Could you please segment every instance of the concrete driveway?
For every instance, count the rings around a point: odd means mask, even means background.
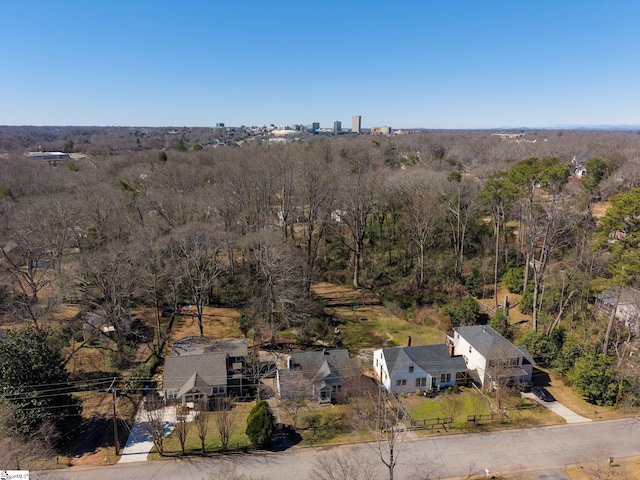
[[[546,402],[539,399],[532,393],[521,393],[522,397],[530,398],[535,400],[550,410],[554,413],[564,418],[567,423],[581,423],[590,422],[593,420],[579,415],[563,405],[556,401],[550,402]]]
[[[146,461],[149,453],[154,445],[150,432],[149,423],[147,419],[146,412],[142,404],[141,404],[138,409],[134,423],[124,449],[122,450],[121,457],[118,463],[120,464]],[[173,431],[176,421],[176,407],[165,407],[162,412],[163,422],[163,431],[165,437]]]

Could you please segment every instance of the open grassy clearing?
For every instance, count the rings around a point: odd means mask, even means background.
[[[337,322],[341,332],[344,346],[352,351],[356,351],[363,348],[379,348],[385,346],[406,345],[408,335],[412,337],[413,345],[443,343],[444,339],[443,332],[429,325],[420,325],[408,321],[393,313],[369,292],[364,293],[348,287],[331,284],[324,282],[313,286],[314,293],[322,297],[327,305],[326,310]]]
[[[243,336],[238,326],[238,319],[241,314],[240,310],[227,308],[204,307],[203,316],[203,328],[204,336],[212,338],[239,338]],[[173,324],[171,331],[171,339],[178,339],[190,336],[200,336],[195,307],[189,309],[185,309],[183,314],[177,316]]]

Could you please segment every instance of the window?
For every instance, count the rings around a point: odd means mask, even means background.
[[[415,385],[417,387],[425,387],[426,385],[426,377],[422,377],[420,378],[416,378]]]
[[[407,384],[407,380],[406,379],[402,379],[402,385],[406,385]]]
[[[448,374],[441,374],[440,383],[450,383],[451,381],[451,373],[446,373]]]
[[[414,371],[414,366],[412,365],[410,366],[409,367],[409,373],[413,373]]]
[[[405,379],[397,379],[396,382],[396,386],[406,385],[407,384],[407,380]]]
[[[469,353],[473,352],[472,351],[472,347],[470,345],[469,347]]]

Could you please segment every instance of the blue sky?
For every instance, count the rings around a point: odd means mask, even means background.
[[[157,0],[0,0],[0,125],[211,126],[220,121],[228,125],[296,124],[318,121],[325,127],[339,119],[348,127],[352,115],[361,114],[363,127],[375,126],[445,128],[552,127],[566,125],[640,125],[640,1],[636,0],[361,0],[287,1]]]

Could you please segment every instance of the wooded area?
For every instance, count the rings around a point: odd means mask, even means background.
[[[168,321],[185,305],[193,306],[201,336],[204,307],[225,306],[240,309],[239,327],[251,344],[266,348],[332,344],[335,323],[311,288],[313,282],[328,281],[372,292],[410,321],[425,321],[423,310],[440,312],[448,321],[439,328],[487,322],[513,342],[526,346],[541,364],[564,374],[591,403],[606,405],[637,405],[640,398],[638,336],[640,304],[632,320],[615,321],[620,294],[614,297],[614,314],[598,315],[594,305],[597,297],[611,295],[610,287],[640,287],[640,131],[524,131],[521,137],[503,139],[489,131],[427,131],[401,136],[309,136],[298,142],[274,145],[236,130],[168,129],[1,127],[0,212],[0,320],[5,332],[0,342],[0,355],[12,356],[12,345],[29,343],[50,349],[45,368],[56,373],[37,381],[0,372],[0,382],[8,408],[45,408],[38,385],[127,376],[136,370],[138,379],[148,380],[160,358]],[[89,373],[68,368],[74,358],[90,347],[104,354],[103,371]],[[500,285],[523,297],[518,308],[532,320],[514,322],[497,294]],[[108,341],[83,334],[88,312],[102,318],[110,327]],[[13,436],[38,430],[43,424],[27,414],[1,430]],[[24,157],[26,150],[69,150],[72,158],[54,163]],[[152,334],[129,318],[132,308],[151,308],[156,319]],[[65,414],[48,416],[54,426],[74,415],[78,405],[68,392],[61,400]],[[142,363],[136,355],[141,336],[153,338],[152,362]],[[476,299],[491,299],[491,316],[482,315]],[[14,360],[26,369],[27,355]],[[226,146],[215,146],[224,133]]]

